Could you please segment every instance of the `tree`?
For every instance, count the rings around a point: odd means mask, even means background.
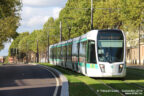
[[[54,44],[59,42],[60,40],[60,20],[62,23],[62,37],[63,41],[70,39],[68,38],[69,30],[71,34],[71,38],[77,37],[84,34],[89,31],[91,30],[91,0],[69,0],[66,4],[65,8],[62,9],[58,18],[54,20],[54,18],[49,18],[47,22],[44,24],[43,29],[39,30],[34,30],[30,35],[24,36],[20,41],[19,39],[19,44],[17,45],[13,43],[12,45],[18,46],[20,51],[26,54],[27,52],[31,52],[35,54],[37,51],[37,41],[38,39],[39,51],[41,53],[47,53],[48,41],[48,32],[49,34],[50,44]],[[130,0],[94,0],[93,4],[94,8],[94,13],[93,11],[94,17],[94,29],[120,29],[126,32],[127,38],[128,41],[132,40],[138,37],[138,31],[139,25],[143,25],[144,24],[143,19],[144,21],[144,1],[142,0],[134,0],[136,1]],[[18,39],[17,39],[13,42],[17,42]]]
[[[18,29],[20,17],[19,11],[21,10],[21,4],[20,0],[0,0],[0,50],[4,48],[4,47],[3,43],[7,41],[12,38],[14,38],[18,35],[16,31],[17,27]]]
[[[16,49],[19,50],[24,47],[24,45],[20,46],[19,45],[19,44],[23,38],[24,38],[29,35],[29,32],[24,32],[20,34],[19,34],[16,39],[15,38],[11,45],[9,49],[9,56],[11,56],[13,51],[11,51]]]

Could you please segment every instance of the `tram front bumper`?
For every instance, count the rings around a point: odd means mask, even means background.
[[[126,71],[119,73],[115,72],[111,73],[101,73],[101,77],[125,77],[126,75]]]
[[[102,77],[125,77],[127,75],[125,74],[102,74]]]
[[[93,77],[98,77],[111,78],[124,77],[126,76],[126,72],[121,72],[123,73],[103,73],[92,75],[88,75],[86,76]]]
[[[105,72],[102,72],[101,70],[101,77],[125,77],[126,75],[126,66],[125,68],[124,64],[114,64],[110,66],[105,64]]]

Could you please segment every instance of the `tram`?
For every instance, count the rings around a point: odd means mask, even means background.
[[[79,37],[74,38],[67,41],[64,41],[50,46],[49,49],[50,54],[49,55],[50,58],[49,59],[50,63],[55,65],[70,69],[79,73],[81,73],[87,76],[92,77],[110,77],[114,78],[115,76],[116,78],[118,77],[122,78],[126,76],[126,39],[124,33],[120,30],[112,30],[108,29],[110,30],[93,30]]]

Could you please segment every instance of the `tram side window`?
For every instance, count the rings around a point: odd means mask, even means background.
[[[80,45],[80,54],[79,54],[81,59],[83,59],[79,61],[84,62],[85,62],[86,57],[85,59],[86,55],[86,45],[87,41],[83,42],[81,42]]]
[[[48,53],[50,53],[50,57],[48,58],[52,59],[52,48],[50,48],[50,52]]]
[[[60,47],[59,52],[59,59],[61,59],[62,55],[61,53],[62,49],[62,47]]]
[[[59,54],[59,59],[61,59],[61,47],[59,47],[59,52],[58,50]]]
[[[67,52],[66,53],[67,49],[66,51],[66,46],[64,46],[63,49],[63,57],[65,61],[66,59]]]
[[[69,58],[71,62],[72,59],[72,45],[70,45],[69,48]]]
[[[72,56],[78,56],[78,43],[73,43],[72,48]]]
[[[54,59],[56,59],[56,48],[54,48]]]
[[[69,51],[68,50],[69,48],[67,44],[67,56],[66,57],[68,62],[69,58]]]
[[[55,48],[53,48],[53,59],[55,59]]]
[[[54,48],[50,48],[52,49],[51,54],[52,52],[52,59],[54,59]]]
[[[88,41],[88,63],[96,63],[96,58],[95,45],[95,41]]]
[[[59,58],[60,56],[59,57],[60,53],[59,55],[60,51],[60,47],[57,47],[57,59],[61,59]]]
[[[57,48],[55,46],[55,59],[57,59]]]
[[[71,55],[72,47],[71,49],[72,45],[68,45],[67,48],[67,60],[70,61],[71,61]]]
[[[58,59],[58,52],[59,48],[57,46],[56,51],[56,59]]]
[[[56,48],[54,48],[54,59],[56,59]]]

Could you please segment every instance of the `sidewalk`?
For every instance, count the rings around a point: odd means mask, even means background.
[[[144,70],[144,65],[139,65],[131,64],[127,64],[127,68],[131,68]]]

